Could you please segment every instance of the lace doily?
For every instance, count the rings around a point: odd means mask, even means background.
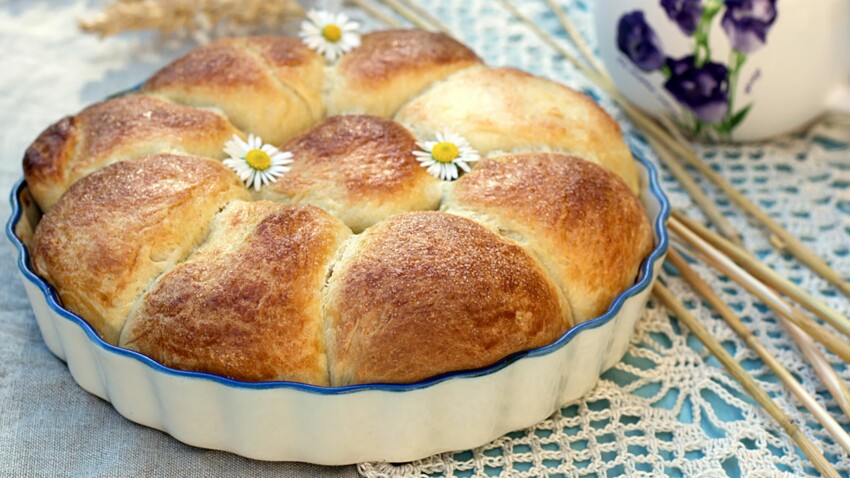
[[[359,466],[360,473],[371,478],[398,476],[612,476],[781,477],[818,476],[816,471],[775,422],[743,390],[709,353],[664,309],[652,302],[638,325],[625,359],[603,375],[597,386],[585,398],[562,409],[533,428],[512,433],[474,450],[442,454],[408,464],[366,463]],[[850,275],[850,128],[822,122],[802,133],[759,144],[703,147],[699,150],[704,160],[844,275]],[[421,4],[442,19],[456,35],[490,64],[514,66],[564,83],[594,96],[632,134],[631,127],[614,104],[533,33],[492,0],[455,1],[433,0]],[[759,382],[844,475],[850,473],[850,459],[757,357],[680,279],[663,273],[666,283]],[[758,338],[848,430],[850,423],[832,400],[775,316],[738,286],[707,267],[697,266],[698,273],[734,308]],[[770,265],[847,316],[850,312],[850,301],[793,259],[775,253],[759,230],[751,226],[746,219],[712,184],[700,179],[700,184],[743,235],[747,246]],[[564,38],[556,20],[542,0],[514,3],[546,29]],[[587,0],[567,0],[561,2],[584,35],[592,40],[592,21]],[[695,218],[703,217],[672,177],[664,171],[663,183],[673,205]],[[839,358],[826,353],[844,379],[850,380],[850,370]],[[360,14],[354,14],[366,23],[375,25]]]

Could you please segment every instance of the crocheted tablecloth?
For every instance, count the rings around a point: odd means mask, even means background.
[[[596,387],[584,399],[563,408],[535,427],[515,432],[474,450],[439,455],[409,464],[366,463],[359,466],[359,471],[369,478],[400,475],[466,476],[618,476],[791,477],[819,475],[783,431],[680,323],[653,300],[640,321],[625,359],[604,374]],[[850,276],[850,127],[823,121],[804,132],[757,144],[699,147],[704,160],[845,276]],[[431,0],[419,2],[445,22],[461,41],[468,43],[488,64],[514,66],[565,83],[594,97],[623,124],[627,134],[636,134],[621,112],[600,89],[587,81],[538,36],[491,0],[458,1]],[[662,272],[663,280],[771,395],[844,475],[850,473],[850,459],[759,359],[681,279]],[[775,315],[734,283],[706,267],[696,265],[697,271],[741,317],[756,336],[847,429],[850,423],[827,393]],[[743,235],[747,247],[758,254],[764,261],[847,316],[850,311],[850,301],[793,259],[776,253],[765,238],[715,187],[703,179],[699,184]],[[512,2],[544,28],[566,40],[559,24],[543,0]],[[591,13],[592,1],[569,0],[560,2],[584,35],[594,44]],[[665,169],[662,182],[673,206],[700,220],[704,217]],[[850,371],[839,358],[827,355],[844,378],[850,380]]]

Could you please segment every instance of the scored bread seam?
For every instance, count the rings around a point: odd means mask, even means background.
[[[214,230],[214,224],[216,220],[221,213],[227,206],[236,201],[245,201],[238,198],[232,198],[222,204],[211,218],[207,226],[206,232],[201,237],[199,241],[181,258],[176,259],[175,261],[166,267],[150,280],[148,284],[138,296],[134,299],[128,312],[124,319],[121,329],[118,335],[118,343],[115,345],[123,344],[124,331],[129,327],[133,317],[135,317],[143,305],[144,299],[161,281],[168,274],[181,265],[186,263],[202,247],[209,242]]]
[[[298,99],[309,113],[313,123],[320,121],[325,117],[324,111],[327,106],[322,97],[322,102],[321,109],[323,110],[317,117],[314,113],[309,100],[298,90],[285,82],[278,76],[270,61],[248,41],[244,41],[239,43],[243,50],[250,55],[261,62],[269,75],[279,86],[288,91],[298,98]]]
[[[329,386],[337,386],[334,382],[331,367],[332,362],[331,357],[331,346],[334,336],[327,310],[329,299],[330,282],[336,270],[337,265],[343,261],[347,252],[353,247],[356,249],[357,245],[365,238],[365,232],[358,234],[353,234],[341,244],[335,254],[333,259],[329,261],[325,273],[323,285],[320,289],[321,300],[320,301],[320,309],[322,328],[322,333],[324,356],[326,363],[326,370]]]
[[[502,225],[494,215],[455,205],[444,208],[440,207],[442,212],[466,218],[482,225],[503,239],[517,245],[539,264],[542,271],[553,285],[557,294],[568,311],[564,311],[564,317],[570,329],[578,324],[576,321],[574,307],[567,293],[566,285],[559,280],[558,275],[544,258],[531,245],[531,240],[527,234],[521,232],[515,227],[510,227],[506,224]]]

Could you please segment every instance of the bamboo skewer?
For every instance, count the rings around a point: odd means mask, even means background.
[[[379,9],[370,4],[368,0],[347,0],[351,3],[386,25],[395,28],[401,27],[401,23],[394,18],[388,15]]]
[[[700,253],[704,260],[725,274],[761,300],[773,310],[802,329],[809,335],[846,362],[850,363],[850,344],[840,340],[828,330],[783,300],[779,295],[750,275],[726,256],[679,223],[674,218],[668,224],[671,230],[681,239]]]
[[[677,130],[673,127],[663,128],[621,95],[614,87],[611,78],[605,76],[604,71],[587,73],[587,68],[582,65],[559,44],[549,33],[544,31],[510,4],[507,0],[498,0],[510,11],[545,41],[562,53],[567,52],[563,56],[590,79],[598,82],[620,105],[633,121],[658,140],[668,145],[674,153],[693,166],[717,186],[734,202],[767,230],[774,238],[772,244],[779,244],[782,250],[789,252],[809,268],[831,283],[845,295],[850,298],[850,284],[824,261],[724,179],[701,160],[694,152],[689,143],[680,136],[676,138]],[[567,28],[568,35],[577,44],[583,41],[575,28]],[[557,14],[561,9],[555,8]]]
[[[673,209],[672,217],[684,225],[714,247],[718,249],[732,259],[751,274],[763,282],[768,284],[804,307],[843,334],[850,337],[850,319],[816,298],[771,268],[759,261],[751,254],[744,249],[733,244],[704,226]]]
[[[800,429],[791,419],[770,397],[766,392],[729,354],[719,342],[708,331],[666,287],[659,282],[655,286],[653,291],[660,302],[673,312],[676,316],[709,351],[714,354],[730,373],[742,386],[784,430],[810,460],[816,469],[825,477],[839,477],[837,471],[826,459],[817,447],[805,436]]]
[[[841,426],[767,349],[752,333],[729,306],[718,296],[714,292],[708,284],[702,280],[675,249],[671,248],[668,252],[667,259],[674,265],[681,275],[690,286],[712,306],[730,327],[763,361],[804,406],[813,414],[818,421],[841,447],[850,454],[850,437]],[[805,353],[820,354],[813,342],[792,324],[788,323],[789,329],[794,330],[802,341],[798,343]],[[841,395],[839,390],[838,395],[833,395],[838,403],[841,399],[847,400],[847,395]],[[832,367],[823,359],[829,372],[821,369],[824,374],[834,373]],[[816,370],[825,364],[817,362]],[[791,331],[792,336],[796,333]]]

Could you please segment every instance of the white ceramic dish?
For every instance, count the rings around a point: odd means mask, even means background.
[[[576,326],[551,345],[513,355],[484,369],[452,373],[416,383],[401,385],[375,384],[328,388],[289,382],[245,383],[203,373],[186,372],[167,368],[140,354],[104,343],[85,320],[62,307],[53,288],[33,273],[23,240],[39,220],[39,213],[22,179],[11,193],[12,214],[7,224],[7,235],[16,249],[19,269],[45,343],[52,353],[66,362],[74,379],[83,389],[110,402],[118,412],[130,420],[165,432],[185,443],[204,448],[224,450],[255,459],[299,461],[330,465],[375,461],[404,462],[451,450],[461,450],[479,446],[505,433],[536,424],[564,404],[580,398],[595,385],[601,373],[619,361],[625,353],[636,322],[642,313],[669,244],[665,224],[670,207],[659,185],[657,174],[650,162],[636,155],[642,167],[644,189],[642,200],[653,224],[656,246],[641,266],[640,279],[615,300],[606,314]]]

